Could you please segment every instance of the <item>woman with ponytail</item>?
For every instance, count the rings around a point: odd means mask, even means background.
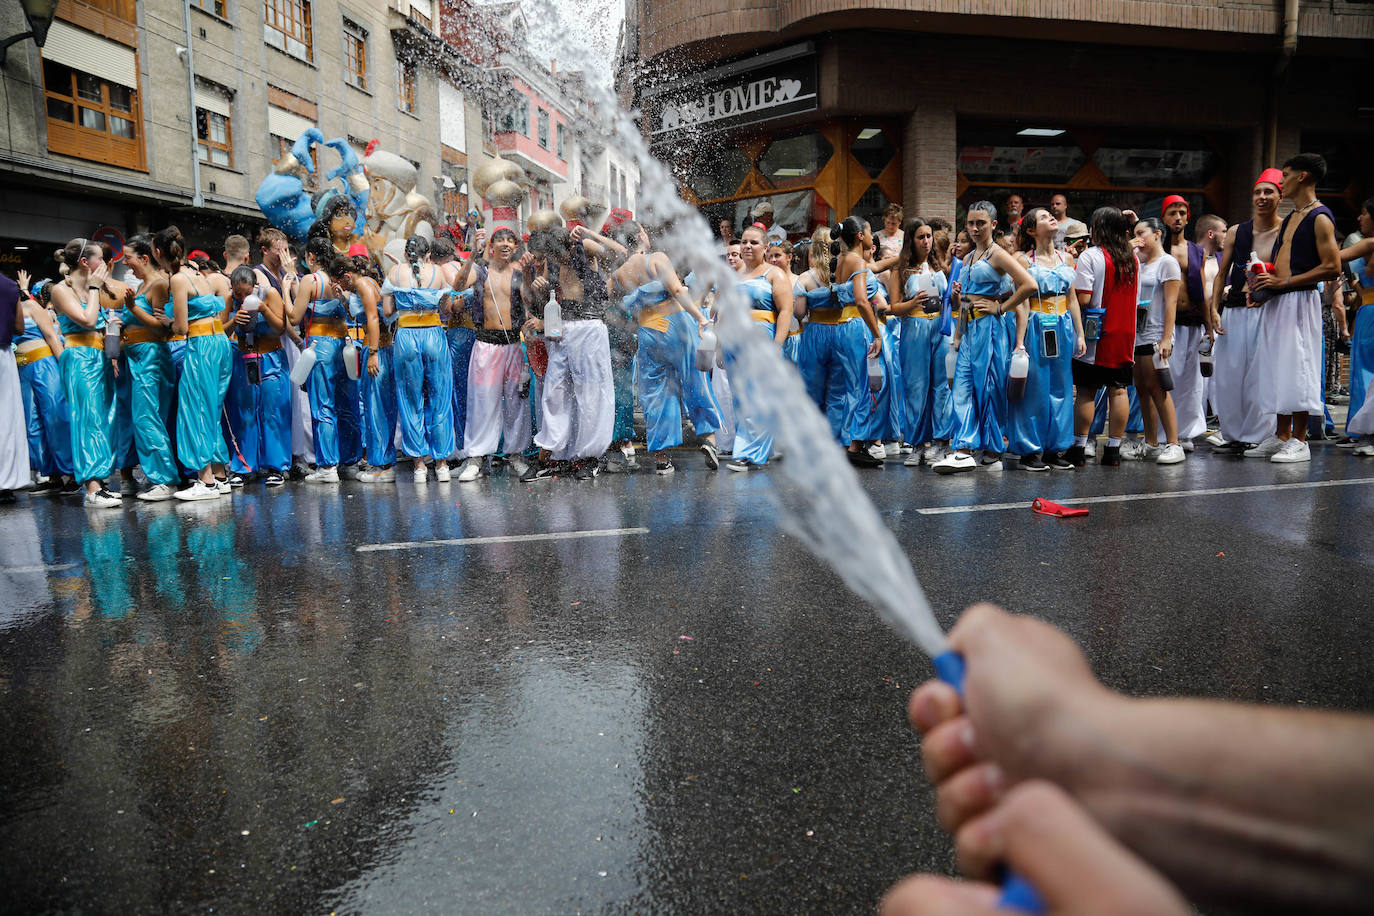
[[[398,314],[394,348],[398,412],[404,453],[414,458],[413,481],[424,484],[428,474],[426,459],[434,461],[436,480],[447,483],[452,477],[447,460],[457,452],[454,419],[452,362],[440,314],[441,302],[451,294],[451,283],[442,269],[427,261],[429,243],[425,237],[413,234],[405,244],[406,263],[394,264],[382,289],[387,314]]]
[[[348,293],[350,317],[355,329],[362,332],[360,361],[362,366],[360,378],[363,402],[364,435],[369,468],[358,473],[358,481],[369,483],[389,483],[395,481],[397,402],[394,354],[394,331],[391,320],[382,315],[381,279],[369,259],[360,255],[344,260],[340,284]]]
[[[106,317],[99,297],[109,275],[100,246],[85,239],[75,239],[55,254],[66,277],[52,288],[51,296],[65,344],[59,359],[63,390],[71,412],[70,434],[74,477],[85,487],[83,506],[87,508],[119,508],[122,496],[105,488],[105,481],[114,467],[112,416],[115,384],[111,362],[103,353],[103,333]]]
[[[164,501],[172,498],[180,478],[169,428],[172,423],[176,382],[171,353],[167,341],[171,320],[166,311],[170,296],[169,280],[157,264],[150,236],[141,235],[132,237],[125,247],[124,262],[140,283],[137,293],[126,287],[122,321],[124,363],[130,390],[130,419],[134,447],[149,486],[137,495],[143,501]]]
[[[896,354],[902,380],[904,407],[903,439],[915,448],[904,464],[914,467],[924,461],[929,465],[942,458],[951,434],[950,389],[945,365],[951,336],[942,332],[943,314],[942,305],[948,282],[936,256],[934,230],[924,219],[913,217],[903,227],[903,242],[896,266],[889,273],[889,294],[893,313],[900,324]]]
[[[965,259],[956,288],[962,307],[968,306],[968,323],[957,326],[949,347],[958,351],[952,395],[955,451],[932,466],[939,473],[948,474],[972,470],[980,466],[980,460],[973,457],[973,450],[982,450],[981,466],[1000,471],[1007,415],[1007,377],[1009,356],[1015,352],[1025,352],[1024,341],[1028,311],[1025,300],[1037,290],[1027,270],[993,239],[997,210],[990,201],[977,201],[969,207],[966,220],[967,235],[974,248]],[[1014,341],[1008,339],[1009,326],[1003,316],[1015,311]]]
[[[306,383],[312,422],[312,435],[317,467],[304,478],[308,483],[337,484],[340,479],[340,463],[347,465],[344,475],[356,477],[355,464],[362,459],[361,402],[358,383],[348,378],[342,358],[347,334],[346,308],[335,280],[342,275],[345,268],[329,237],[317,235],[306,243],[305,260],[309,273],[298,281],[289,323],[295,325],[304,320],[305,345],[314,351],[316,359]]]
[[[1119,209],[1103,206],[1093,212],[1089,226],[1091,246],[1078,258],[1073,287],[1080,306],[1088,309],[1100,331],[1094,340],[1085,327],[1087,342],[1085,355],[1075,358],[1072,368],[1075,387],[1075,440],[1065,459],[1079,468],[1086,464],[1085,449],[1093,416],[1095,396],[1100,388],[1108,389],[1108,440],[1099,462],[1106,466],[1120,466],[1120,443],[1125,431],[1129,408],[1126,390],[1133,380],[1136,313],[1139,284],[1139,264],[1130,243],[1132,224]]]
[[[172,333],[186,337],[179,384],[176,432],[178,459],[197,474],[196,483],[175,493],[176,498],[186,501],[214,499],[231,493],[228,481],[215,473],[229,462],[229,451],[222,432],[221,418],[232,369],[232,352],[220,317],[230,292],[227,279],[216,273],[202,274],[185,263],[184,239],[177,227],[171,226],[154,235],[153,252],[168,277],[173,310]]]
[[[809,395],[826,416],[836,441],[843,441],[851,413],[847,393],[858,384],[850,385],[844,354],[852,355],[865,343],[857,307],[848,313],[836,304],[832,272],[831,229],[824,225],[813,232],[808,257],[811,266],[800,278],[801,293],[794,302],[807,318],[800,337],[797,355],[797,364]]]
[[[40,478],[30,493],[34,495],[73,495],[80,490],[73,478],[70,412],[63,389],[58,359],[64,348],[63,339],[56,322],[45,304],[54,284],[49,279],[34,285],[32,294],[28,289],[28,274],[21,270],[19,291],[24,327],[13,339],[26,421],[30,465]]]

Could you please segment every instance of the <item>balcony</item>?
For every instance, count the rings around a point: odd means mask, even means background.
[[[552,150],[541,147],[530,137],[514,132],[499,132],[494,135],[494,145],[504,158],[511,160],[522,167],[531,178],[552,182],[562,182],[568,179],[568,162],[559,159]]]

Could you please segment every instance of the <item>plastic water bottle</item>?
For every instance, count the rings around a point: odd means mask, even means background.
[[[1212,377],[1214,369],[1213,351],[1214,341],[1209,338],[1205,338],[1199,349],[1199,364],[1202,377],[1207,378]]]
[[[346,373],[349,380],[357,380],[361,375],[360,352],[354,340],[350,336],[343,349],[342,356]]]
[[[714,330],[708,327],[701,335],[699,344],[695,352],[695,368],[700,371],[709,371],[715,362],[718,340]]]
[[[719,341],[715,351],[715,361],[716,367],[722,370],[725,370],[724,353],[723,346],[719,346]]]
[[[877,356],[872,356],[867,359],[867,367],[868,381],[870,392],[876,393],[881,390],[883,382],[883,368],[881,354]]]
[[[117,312],[111,312],[107,319],[104,341],[104,353],[108,359],[117,360],[121,353],[121,342],[122,316]]]
[[[1252,251],[1247,265],[1247,269],[1252,279],[1259,276],[1272,273],[1273,265],[1260,259],[1256,251]],[[1256,289],[1252,287],[1250,293],[1251,299],[1257,303],[1266,301],[1274,295],[1269,289]]]
[[[1029,369],[1029,360],[1028,353],[1023,349],[1018,349],[1013,355],[1011,360],[1008,383],[1008,396],[1011,401],[1020,401],[1025,393]]]
[[[544,334],[547,339],[557,341],[561,340],[563,335],[563,320],[560,306],[555,296],[551,294],[545,307],[543,319],[544,327]]]
[[[240,346],[244,351],[252,351],[255,345],[255,334],[254,329],[257,316],[261,306],[261,299],[255,291],[246,297],[240,307],[242,311],[249,315],[249,321],[247,325],[239,329],[237,333]]]
[[[306,349],[302,351],[290,373],[291,384],[298,387],[305,384],[318,358],[313,341]]]
[[[958,350],[949,347],[945,360],[945,367],[947,379],[950,386],[952,386],[956,371]]]
[[[1156,345],[1153,357],[1153,363],[1161,389],[1166,392],[1174,390],[1174,380],[1167,360],[1163,357],[1161,349]]]

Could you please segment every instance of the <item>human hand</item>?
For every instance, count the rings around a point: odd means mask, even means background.
[[[27,295],[31,288],[31,275],[25,270],[21,269],[17,271],[17,282],[20,289],[23,294]]]
[[[108,265],[102,262],[100,266],[90,272],[88,279],[88,286],[98,286],[103,287],[106,281],[109,277]]]
[[[1286,287],[1286,281],[1282,280],[1273,273],[1261,272],[1262,273],[1252,274],[1250,280],[1250,287],[1252,290],[1263,289],[1268,289],[1275,294],[1280,292]]]
[[[254,316],[247,310],[240,308],[235,314],[232,323],[237,326],[244,326],[248,325]]]
[[[1058,629],[1029,617],[1015,616],[985,603],[968,608],[950,634],[950,647],[965,656],[966,670],[963,699],[951,686],[935,679],[920,686],[912,695],[908,710],[911,723],[923,736],[921,751],[926,775],[936,787],[937,817],[950,833],[999,802],[1007,787],[1027,778],[1047,778],[1063,784],[1092,764],[1094,722],[1110,721],[1116,705],[1125,701],[1099,684],[1078,647]]]
[[[522,336],[531,337],[543,330],[544,324],[542,320],[537,318],[529,318],[522,327]]]
[[[882,342],[881,337],[875,337],[871,342],[867,351],[867,358],[874,358],[880,355],[882,351]]]
[[[549,283],[545,277],[535,277],[531,283],[531,289],[536,295],[542,297],[547,294],[549,287]]]
[[[375,350],[369,354],[367,365],[367,372],[371,378],[376,378],[380,373],[380,365],[378,355]]]
[[[587,238],[588,232],[584,226],[579,225],[573,228],[570,233],[570,239],[574,242],[580,242]]]
[[[1173,351],[1173,340],[1161,343],[1160,348],[1160,354],[1165,361],[1166,361],[1170,358]]]
[[[486,236],[486,229],[479,229],[475,232],[473,247],[469,257],[475,257],[484,251]]]
[[[1087,352],[1087,342],[1085,338],[1081,336],[1078,336],[1075,341],[1074,358],[1082,358]]]
[[[1061,789],[1044,781],[1031,781],[1016,788],[989,813],[969,823],[958,833],[957,844],[962,869],[969,874],[988,876],[1003,863],[1029,882],[1037,891],[1052,916],[1181,916],[1192,911],[1171,884],[1103,829],[1084,809]],[[895,886],[881,902],[880,916],[1004,916],[1008,911],[997,906],[999,888],[985,882],[963,882],[941,876],[913,875]]]

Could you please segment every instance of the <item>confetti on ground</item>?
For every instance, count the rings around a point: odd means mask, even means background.
[[[695,637],[687,635],[680,635],[679,638],[681,640],[693,641]]]
[[[345,801],[345,797],[339,797],[332,800],[330,804],[339,804]]]

